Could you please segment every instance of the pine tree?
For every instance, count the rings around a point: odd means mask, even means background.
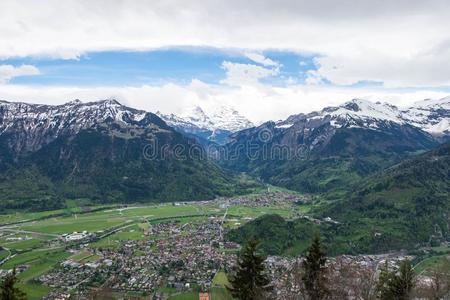
[[[237,260],[237,264],[235,269],[235,273],[229,280],[231,286],[227,286],[227,288],[235,298],[242,300],[258,300],[267,298],[268,294],[272,288],[270,285],[270,280],[265,272],[265,268],[264,264],[265,258],[257,253],[259,242],[255,240],[250,240],[241,252]]]
[[[415,275],[411,265],[409,261],[405,259],[400,265],[399,270],[395,270],[389,273],[387,266],[387,261],[385,267],[381,270],[377,286],[378,295],[379,299],[386,300],[407,300],[411,298],[411,293],[414,286],[414,279]]]
[[[319,235],[316,235],[313,240],[311,245],[308,250],[307,256],[303,264],[304,273],[302,277],[305,288],[307,294],[311,300],[317,300],[326,299],[329,294],[327,278],[326,255],[322,247]]]
[[[15,286],[18,282],[18,278],[16,276],[16,272],[15,268],[14,268],[12,273],[8,274],[0,285],[0,300],[22,300],[26,299],[26,294],[24,293]]]
[[[389,272],[387,259],[383,268],[381,268],[380,273],[376,287],[377,294],[379,299],[392,299],[392,295],[390,289],[390,283],[394,274],[394,273]]]
[[[415,275],[409,260],[405,260],[400,264],[400,268],[397,275],[396,273],[389,285],[391,293],[394,299],[403,300],[410,299],[412,290],[414,286]]]

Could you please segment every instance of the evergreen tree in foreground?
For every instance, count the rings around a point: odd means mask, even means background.
[[[406,300],[411,298],[411,294],[414,284],[415,275],[410,262],[408,260],[404,260],[401,264],[398,273],[394,275],[389,285],[390,289],[393,299]]]
[[[265,272],[265,268],[264,264],[265,258],[257,253],[259,242],[255,240],[250,240],[241,252],[238,258],[234,276],[229,279],[230,284],[227,288],[235,298],[242,300],[257,300],[266,299],[269,291],[273,288],[270,285],[270,280]]]
[[[379,298],[385,300],[406,300],[411,299],[411,294],[414,287],[415,275],[410,262],[408,260],[404,260],[400,265],[399,270],[395,270],[390,273],[387,268],[387,262],[385,267],[381,271],[378,284],[377,285],[377,289],[379,293]]]
[[[304,272],[302,278],[305,288],[307,294],[311,300],[317,300],[326,299],[329,295],[327,276],[326,259],[326,255],[322,247],[319,235],[316,235],[313,240],[309,248],[305,261],[303,262],[303,266]]]
[[[21,291],[16,287],[14,286],[18,283],[18,279],[16,276],[16,272],[15,268],[14,268],[12,273],[8,274],[0,285],[0,300],[22,300],[26,299],[26,294]]]
[[[391,299],[392,297],[390,289],[390,284],[392,280],[392,278],[394,274],[390,272],[389,272],[387,259],[384,265],[380,270],[378,281],[376,286],[377,296],[378,299]]]

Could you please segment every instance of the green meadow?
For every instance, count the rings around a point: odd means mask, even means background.
[[[208,204],[160,204],[162,205],[100,207],[80,208],[72,205],[69,209],[32,213],[17,213],[0,215],[0,241],[0,246],[9,250],[0,250],[0,260],[6,258],[11,253],[12,257],[2,265],[0,269],[10,269],[19,265],[27,265],[27,270],[19,274],[20,286],[27,294],[29,299],[39,299],[52,291],[50,287],[39,285],[33,280],[49,271],[56,265],[69,258],[81,262],[95,262],[99,257],[88,250],[83,250],[75,254],[67,253],[62,247],[58,248],[51,244],[51,240],[55,239],[62,234],[86,231],[101,234],[113,230],[117,231],[89,245],[90,250],[101,247],[118,247],[122,241],[130,240],[159,239],[166,237],[145,234],[149,227],[156,223],[177,221],[181,223],[200,222],[211,216],[221,216],[225,214],[226,209],[215,203]],[[233,206],[228,208],[228,219],[236,219],[238,223],[243,224],[249,220],[265,214],[277,213],[287,218],[293,217],[299,210],[298,206],[271,206],[254,208],[241,206]],[[213,299],[232,299],[224,287],[227,282],[226,274],[221,271],[216,275],[210,295]],[[198,291],[178,294],[171,290],[169,299],[198,299]],[[10,237],[16,238],[27,237],[22,240],[6,239]],[[237,222],[226,222],[227,227]]]

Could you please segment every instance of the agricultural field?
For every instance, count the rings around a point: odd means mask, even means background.
[[[11,251],[5,250],[0,250],[0,261],[4,259],[9,256],[10,252]]]
[[[0,261],[8,257],[0,267],[0,271],[19,267],[20,288],[24,290],[30,299],[40,299],[54,289],[36,280],[46,274],[51,274],[55,268],[60,268],[61,263],[67,261],[82,265],[99,262],[104,258],[98,249],[117,249],[123,246],[124,242],[133,242],[164,241],[171,237],[171,233],[155,232],[154,227],[165,224],[178,224],[181,229],[185,226],[202,226],[213,220],[225,218],[223,224],[224,228],[236,226],[263,215],[277,213],[286,218],[293,218],[305,208],[291,203],[270,205],[266,203],[254,208],[251,201],[259,195],[255,194],[234,202],[224,200],[207,202],[173,203],[155,205],[103,206],[84,208],[76,207],[74,202],[68,209],[31,213],[24,212],[4,215],[0,215],[0,251]],[[225,287],[228,281],[225,273],[221,271],[214,276],[209,295],[214,299],[232,299]],[[179,291],[164,286],[164,293],[172,299],[198,299],[198,288],[188,291]],[[87,241],[67,240],[67,237],[81,235],[95,239]],[[133,256],[145,258],[148,251],[136,249]],[[181,231],[179,235],[188,237],[188,232]],[[156,251],[156,244],[150,248]]]
[[[415,266],[414,271],[418,274],[423,275],[427,275],[430,271],[435,270],[440,266],[444,265],[442,264],[447,264],[448,266],[449,260],[449,259],[447,255],[441,255],[439,256],[433,256],[425,259],[420,262]]]
[[[428,275],[435,271],[442,272],[439,268],[450,268],[450,248],[447,244],[446,246],[442,246],[432,247],[430,254],[429,254],[421,260],[414,266],[414,270],[416,274],[423,275]]]
[[[51,288],[33,282],[32,280],[50,270],[58,263],[71,255],[63,250],[50,250],[41,249],[19,254],[16,255],[0,267],[4,269],[10,269],[19,265],[26,265],[28,268],[17,276],[21,280],[20,288],[25,291],[30,299],[39,299],[44,296],[47,295]]]
[[[58,283],[50,284],[41,281],[43,277],[50,281],[69,275],[64,281],[79,280],[76,286],[84,282],[91,282],[92,286],[97,286],[106,280],[101,274],[86,266],[103,265],[105,260],[120,257],[124,268],[127,260],[137,260],[145,270],[145,261],[155,257],[169,255],[169,261],[183,259],[193,249],[190,257],[203,257],[195,252],[223,239],[223,231],[239,227],[259,217],[277,214],[287,220],[293,220],[308,213],[316,204],[308,200],[297,201],[298,194],[290,194],[272,187],[273,191],[266,194],[253,194],[242,197],[223,199],[207,202],[171,203],[155,205],[102,206],[82,208],[71,205],[69,209],[34,213],[17,213],[6,215],[0,215],[0,263],[0,272],[16,267],[20,268],[18,274],[21,289],[27,293],[29,299],[39,299],[53,291]],[[153,291],[171,299],[198,299],[201,286],[195,285],[180,290],[167,282],[168,274]],[[210,284],[207,289],[211,299],[228,300],[232,298],[227,289],[228,279],[225,270],[221,267],[211,273]],[[432,249],[432,254],[426,257],[415,266],[416,274],[423,274],[441,264],[450,252],[450,247],[439,246]],[[285,251],[286,256],[296,256],[305,249],[310,241],[296,243]],[[228,261],[238,252],[240,248],[221,248],[217,258]],[[143,297],[147,294],[137,290],[124,292],[114,291],[116,297],[130,296]],[[186,247],[187,253],[181,252],[174,257],[169,253],[177,251],[177,247]],[[74,265],[73,269],[62,269],[63,264]],[[132,262],[131,267],[136,269],[138,276],[140,269]],[[164,275],[167,271],[164,267],[157,272]],[[70,276],[71,272],[76,275],[79,270],[84,270],[78,275]]]

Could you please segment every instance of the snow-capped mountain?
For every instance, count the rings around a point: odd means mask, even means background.
[[[231,107],[223,106],[218,107],[211,112],[207,113],[201,108],[197,106],[181,116],[179,116],[172,114],[163,114],[160,112],[155,113],[159,116],[170,126],[184,133],[196,136],[200,138],[217,142],[221,144],[226,142],[229,135],[234,132],[248,128],[253,127],[253,123],[243,116],[237,111]]]
[[[0,102],[0,192],[1,196],[0,209],[5,209],[30,207],[42,209],[65,207],[65,199],[75,199],[84,198],[96,201],[124,202],[129,201],[173,201],[207,199],[220,195],[231,187],[229,183],[234,177],[224,173],[213,163],[200,157],[188,154],[192,145],[197,145],[194,140],[185,136],[169,126],[160,118],[152,113],[127,107],[114,100],[106,100],[97,102],[85,103],[74,101],[61,105],[46,105],[19,103]]]
[[[450,97],[446,97],[441,99],[435,100],[428,99],[415,103],[415,105],[403,111],[404,120],[434,135],[441,136],[450,136]]]
[[[228,130],[229,131],[234,132],[255,126],[250,120],[243,116],[237,111],[231,107],[225,106],[219,106],[212,112],[212,116],[210,118],[216,129]]]
[[[230,136],[230,143],[231,151],[240,151],[252,145],[258,152],[258,145],[263,149],[269,147],[283,147],[295,152],[301,151],[313,156],[326,153],[336,155],[341,155],[345,152],[349,155],[374,152],[382,156],[388,153],[394,157],[417,151],[427,150],[450,138],[448,123],[450,119],[449,98],[445,98],[438,100],[428,100],[420,102],[409,108],[400,108],[387,103],[373,102],[362,99],[355,99],[335,107],[327,107],[319,111],[303,114],[292,115],[285,120],[264,123],[260,126],[240,131]]]
[[[335,128],[348,127],[352,128],[353,127],[372,128],[374,129],[378,128],[380,122],[392,122],[403,123],[402,119],[400,117],[400,113],[396,107],[388,104],[373,103],[369,101],[361,99],[353,99],[353,100],[336,107],[328,107],[320,111],[313,112],[306,114],[291,115],[287,120],[276,122],[276,127],[281,128],[289,128],[297,122],[306,120],[310,121],[314,120],[328,122]]]
[[[376,130],[381,128],[390,123],[394,123],[404,125],[408,124],[419,128],[437,137],[450,136],[450,97],[437,100],[426,100],[418,102],[413,106],[408,108],[401,108],[387,103],[373,102],[362,99],[354,99],[339,106],[325,108],[321,111],[304,114],[294,115],[285,120],[276,122],[276,127],[281,128],[289,128],[299,121],[318,121],[329,122],[334,128],[353,128],[357,127],[362,128],[367,128]]]
[[[32,104],[17,102],[0,101],[0,136],[7,137],[9,146],[17,153],[34,151],[51,142],[57,138],[64,135],[74,135],[83,129],[87,129],[108,123],[117,123],[122,127],[148,128],[156,124],[162,127],[168,127],[156,115],[124,106],[115,100],[111,99],[95,102],[83,103],[79,100],[75,100],[62,105],[50,105]]]
[[[439,145],[438,139],[429,130],[435,124],[443,124],[443,120],[448,120],[448,110],[442,109],[444,100],[414,109],[400,109],[390,104],[374,103],[361,99],[355,99],[339,106],[326,108],[322,110],[305,114],[292,115],[283,121],[263,123],[259,126],[240,131],[230,136],[230,142],[226,144],[227,153],[237,154],[232,160],[222,160],[223,165],[236,171],[252,173],[265,181],[278,185],[282,185],[305,192],[321,192],[353,185],[361,178],[395,164],[415,153],[432,149]],[[412,112],[420,109],[420,114]]]
[[[157,111],[157,115],[161,116],[169,125],[177,127],[183,126],[190,127],[195,127],[212,131],[217,130],[224,130],[234,132],[254,126],[253,123],[243,116],[239,114],[239,112],[232,108],[225,106],[221,106],[208,113],[206,113],[201,107],[197,106],[181,116],[177,116],[173,114],[165,115]]]
[[[206,129],[211,130],[219,129],[221,128],[216,128],[215,125],[212,120],[205,112],[201,107],[197,106],[196,106],[188,112],[183,115],[182,118],[183,118],[187,121],[202,129]]]

